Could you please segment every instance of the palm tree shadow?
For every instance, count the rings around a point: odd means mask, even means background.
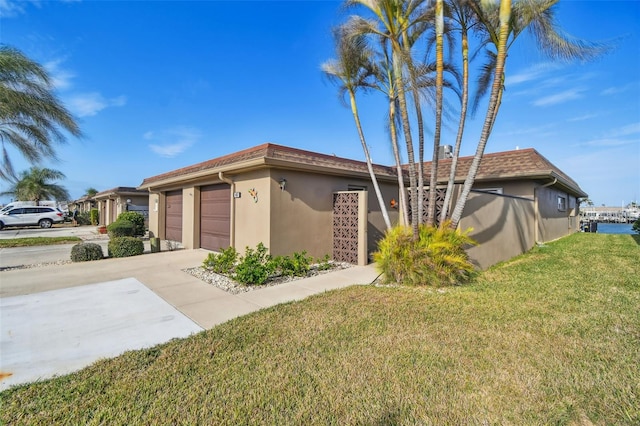
[[[632,235],[631,234],[632,240],[633,238],[636,243],[636,244],[640,245],[640,234],[635,234],[637,235]]]

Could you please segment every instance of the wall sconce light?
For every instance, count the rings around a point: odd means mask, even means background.
[[[288,182],[284,178],[279,181],[279,184],[281,191],[285,191],[286,187],[286,183]]]

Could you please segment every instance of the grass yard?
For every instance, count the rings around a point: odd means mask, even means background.
[[[186,339],[102,361],[75,374],[7,390],[0,395],[0,423],[40,425],[63,424],[275,424],[362,425],[419,424],[501,424],[640,425],[640,236],[587,234],[574,235],[537,248],[527,254],[482,273],[473,285],[442,289],[357,286],[257,312]]]
[[[63,236],[61,237],[30,237],[22,238],[0,239],[0,248],[26,247],[31,246],[43,246],[48,245],[69,244],[82,242],[82,238],[71,236]]]

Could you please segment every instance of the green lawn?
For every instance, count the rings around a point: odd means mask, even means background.
[[[146,350],[129,352],[115,359],[102,361],[77,373],[41,383],[14,388],[0,394],[1,424],[221,424],[326,425],[452,424],[457,425],[494,424],[532,425],[553,424],[588,425],[595,424],[640,425],[640,237],[627,235],[579,234],[534,249],[529,253],[482,273],[473,285],[442,289],[357,286],[264,310],[227,323],[197,335]]]
[[[32,237],[22,238],[0,239],[0,248],[22,247],[33,246],[55,245],[62,244],[69,244],[82,242],[82,238],[71,236],[64,236],[62,237]]]

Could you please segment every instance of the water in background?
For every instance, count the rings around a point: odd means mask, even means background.
[[[636,234],[632,229],[633,223],[626,224],[608,223],[598,223],[597,232],[604,234]]]

